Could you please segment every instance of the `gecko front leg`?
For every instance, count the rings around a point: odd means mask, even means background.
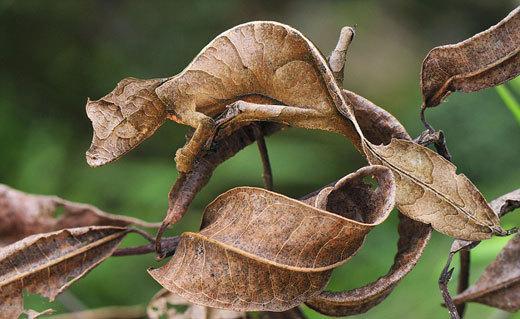
[[[215,122],[211,117],[199,112],[189,112],[182,114],[176,114],[177,117],[185,124],[195,128],[195,131],[192,136],[186,144],[176,152],[175,159],[177,170],[182,173],[185,173],[190,171],[196,157],[206,145],[212,141],[216,131],[216,126]]]

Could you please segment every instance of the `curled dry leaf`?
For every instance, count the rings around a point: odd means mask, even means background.
[[[273,22],[251,22],[233,28],[223,33],[209,43],[184,71],[161,84],[156,90],[158,96],[165,103],[169,118],[196,128],[195,132],[188,143],[176,153],[177,168],[182,172],[191,171],[194,160],[204,146],[211,141],[217,128],[213,117],[221,114],[217,124],[224,131],[254,121],[272,121],[293,126],[337,132],[351,139],[357,148],[364,151],[371,163],[384,165],[393,170],[397,177],[398,201],[401,212],[416,220],[432,224],[435,229],[451,236],[464,239],[482,239],[501,232],[498,222],[480,193],[466,177],[455,174],[455,167],[427,148],[407,141],[396,140],[387,145],[377,145],[364,135],[355,118],[352,103],[369,103],[365,100],[345,98],[325,60],[314,45],[299,32],[291,27]],[[165,221],[166,226],[174,219],[170,214]],[[446,182],[448,187],[439,187]]]
[[[165,107],[155,93],[155,88],[165,81],[161,79],[142,80],[134,78],[124,78],[113,91],[96,101],[87,100],[86,109],[87,116],[91,120],[94,132],[92,143],[86,154],[87,163],[91,166],[101,166],[118,158],[134,148],[151,135],[162,125],[166,118]]]
[[[164,267],[148,271],[162,286],[192,302],[211,307],[225,308],[237,311],[282,311],[292,308],[319,293],[326,286],[333,268],[342,264],[358,250],[368,232],[387,217],[393,206],[395,187],[391,172],[382,166],[371,166],[346,176],[333,186],[325,188],[308,200],[315,207],[264,189],[248,187],[235,188],[221,195],[206,208],[200,233],[183,233],[175,255]],[[372,191],[371,186],[362,182],[363,177],[373,176],[380,186]]]
[[[506,245],[499,254],[494,262],[488,266],[484,272],[475,284],[453,299],[454,303],[458,304],[466,302],[477,302],[512,312],[520,309],[520,268],[519,264],[520,248],[520,234],[516,234]]]
[[[364,136],[370,143],[378,145],[381,144],[389,144],[392,138],[400,139],[411,140],[409,135],[401,123],[392,115],[387,111],[361,96],[353,92],[346,90],[342,90],[342,94],[346,102],[351,106],[358,124]]]
[[[488,238],[494,233],[502,232],[499,219],[493,212],[482,195],[469,179],[462,174],[457,175],[455,166],[438,154],[427,148],[412,142],[409,136],[396,119],[380,111],[364,112],[369,116],[361,120],[360,129],[366,129],[365,138],[365,153],[370,164],[385,165],[393,171],[397,184],[396,205],[400,212],[413,219],[431,225],[435,230],[453,237],[470,240],[479,240]],[[345,90],[343,93],[348,103],[354,110],[354,114],[364,114],[360,110],[382,110],[369,101],[351,92]]]
[[[520,207],[520,189],[517,189],[506,194],[490,202],[490,206],[493,210],[497,216],[501,217],[510,212]]]
[[[431,230],[429,226],[413,220],[399,213],[399,236],[398,249],[392,266],[387,274],[368,284],[362,287],[343,292],[334,292],[324,291],[317,296],[306,302],[307,305],[320,313],[331,316],[348,316],[363,313],[374,307],[384,300],[393,290],[404,276],[412,270],[418,261],[430,238]]]
[[[425,107],[433,107],[441,103],[443,99],[453,91],[471,92],[498,85],[517,76],[520,71],[520,11],[518,7],[504,19],[487,30],[477,34],[470,38],[459,43],[437,47],[431,50],[423,62],[421,74],[421,88]]]
[[[212,308],[198,305],[190,303],[189,301],[180,296],[170,292],[166,289],[162,289],[152,298],[147,308],[147,314],[149,319],[159,319],[164,317],[167,319],[184,319],[182,318],[191,319],[239,319],[246,318],[246,312],[237,312],[228,310]],[[188,306],[188,308],[182,312],[171,306]]]
[[[0,184],[0,221],[0,246],[11,243],[33,234],[44,233],[67,228],[74,228],[78,227],[99,225],[110,226],[122,226],[135,225],[145,227],[158,227],[158,224],[150,223],[132,217],[109,214],[91,205],[72,202],[65,200],[55,196],[49,196],[28,194],[11,188],[6,185]],[[56,215],[59,207],[63,207],[63,213],[58,218]]]
[[[430,237],[431,228],[427,225],[412,220],[404,215],[400,214],[398,251],[393,264],[388,274],[362,288],[343,293],[340,297],[334,295],[335,300],[334,304],[325,296],[314,297],[308,304],[313,308],[329,315],[338,314],[352,314],[365,312],[379,303],[393,290],[401,279],[412,270],[422,253]],[[248,128],[244,127],[219,142],[216,152],[204,154],[189,173],[181,176],[170,193],[170,208],[168,216],[177,216],[176,220],[183,215],[197,190],[201,189],[207,182],[216,166],[239,151],[254,140],[254,135]],[[406,139],[410,138],[403,126],[388,112],[367,100],[352,92],[343,90],[344,99],[349,99],[361,128],[369,140],[374,143],[389,143],[392,137]],[[313,203],[319,191],[301,200],[308,204]],[[268,125],[263,131],[265,135],[277,130],[269,123],[264,123]],[[268,317],[280,313],[265,313]],[[193,194],[189,198],[187,194]]]
[[[387,274],[362,287],[344,292],[330,292],[326,291],[306,302],[308,306],[323,314],[334,316],[345,316],[363,313],[374,307],[384,300],[393,290],[402,278],[410,272],[418,261],[430,238],[431,232],[431,226],[413,220],[403,214],[399,214],[399,224],[398,228],[399,234],[398,249],[393,264]],[[355,115],[359,120],[359,124],[365,135],[372,143],[389,143],[392,138],[410,139],[409,135],[401,124],[390,113],[352,92],[344,90],[343,93],[346,100],[348,99],[354,110]]]
[[[60,293],[77,280],[112,254],[128,230],[120,227],[111,227],[94,226],[61,230],[56,232],[34,235],[0,249],[0,310],[0,319],[7,319],[17,318],[23,312],[23,290],[35,294],[39,294],[52,300]]]

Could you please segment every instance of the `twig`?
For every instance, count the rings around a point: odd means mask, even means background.
[[[254,133],[261,159],[263,168],[263,176],[264,187],[268,190],[273,190],[273,179],[272,170],[270,162],[267,148],[264,136],[259,126],[255,123],[253,126]]]
[[[426,129],[431,133],[434,133],[435,131],[435,130],[427,121],[425,117],[425,113],[426,107],[424,103],[421,107],[420,113],[420,117],[421,121]]]
[[[458,281],[457,292],[459,294],[466,290],[469,286],[470,266],[470,250],[464,249],[459,252],[460,266],[460,272],[458,277]],[[466,305],[465,303],[459,303],[456,307],[458,313],[461,318],[463,318],[465,313]]]
[[[117,250],[111,255],[116,257],[123,256],[141,255],[150,253],[155,252],[155,242],[145,245],[135,247],[131,247],[123,248]],[[165,257],[170,256],[174,254],[180,239],[177,235],[173,237],[168,237],[162,239],[161,247],[163,248]]]
[[[432,144],[434,145],[438,154],[442,156],[446,159],[451,162],[452,161],[452,157],[447,147],[446,142],[444,131],[434,131],[426,130],[420,134],[414,141],[416,143],[425,146]]]
[[[454,268],[449,269],[453,257],[456,252],[450,251],[447,262],[441,273],[438,282],[444,302],[449,312],[451,319],[461,319],[465,310],[465,304],[455,305],[449,292],[448,285],[453,273]],[[444,132],[440,130],[436,131],[425,119],[425,105],[423,104],[420,115],[423,123],[427,130],[422,133],[419,137],[414,140],[417,143],[426,146],[433,143],[438,154],[442,156],[451,163],[452,157],[447,148]],[[461,267],[458,286],[458,292],[461,293],[460,289],[464,290],[469,286],[470,260],[470,255],[469,250],[462,250],[465,252],[461,254],[460,261]]]
[[[454,253],[450,252],[445,266],[442,271],[438,281],[438,284],[441,291],[444,302],[449,312],[451,319],[460,319],[460,317],[456,307],[450,295],[448,288],[448,284],[453,272],[454,268],[450,269],[451,261],[453,257]]]
[[[438,134],[439,138],[434,142],[434,145],[438,153],[442,156],[447,160],[451,162],[452,161],[452,157],[447,147],[444,131],[440,130],[439,129]]]

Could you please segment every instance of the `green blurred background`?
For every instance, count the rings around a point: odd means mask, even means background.
[[[95,169],[87,167],[83,154],[91,142],[91,126],[83,110],[87,97],[98,98],[111,91],[119,80],[128,76],[147,78],[169,76],[180,72],[213,37],[236,24],[253,20],[274,20],[292,25],[304,33],[326,54],[333,48],[340,28],[345,25],[357,25],[357,35],[348,56],[345,86],[382,106],[399,118],[414,137],[422,131],[418,114],[420,102],[419,75],[422,60],[432,47],[465,39],[499,21],[519,3],[511,0],[477,1],[430,0],[422,1],[188,1],[4,1],[0,5],[0,182],[27,192],[59,195],[71,200],[92,203],[107,211],[135,216],[151,221],[161,221],[167,206],[167,194],[176,176],[173,154],[183,143],[187,128],[169,122],[140,147],[114,163]],[[519,187],[520,126],[493,88],[473,94],[453,94],[445,104],[428,112],[427,117],[434,126],[445,130],[455,163],[481,190],[488,200]],[[274,173],[275,189],[290,196],[301,196],[367,164],[349,142],[331,134],[291,129],[267,139]],[[152,255],[109,259],[72,287],[71,292],[88,308],[116,305],[145,304],[160,287],[146,274],[146,268],[159,266]],[[415,269],[380,306],[355,318],[447,318],[437,286],[437,278],[444,264],[451,241],[446,236],[434,234],[429,246]],[[391,264],[396,248],[396,217],[394,213],[390,219],[371,233],[362,251],[348,264],[335,271],[330,289],[344,289],[357,287],[385,273]],[[208,186],[198,195],[188,214],[170,233],[197,229],[204,206],[216,196],[234,186],[245,185],[261,186],[261,164],[254,144],[219,167]],[[508,239],[495,238],[480,245],[473,254],[472,282]],[[500,315],[496,310],[476,304],[470,304],[467,318],[488,318]],[[28,296],[26,306],[41,310],[50,305],[38,297]],[[520,219],[513,214],[505,220],[505,227],[520,223]],[[142,244],[142,240],[131,236],[124,245]],[[61,311],[65,310],[59,301],[50,306]],[[315,312],[306,309],[311,318],[321,318]]]

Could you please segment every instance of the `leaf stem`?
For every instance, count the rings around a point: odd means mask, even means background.
[[[460,272],[458,277],[458,281],[457,292],[459,294],[466,290],[469,286],[470,266],[470,261],[471,257],[470,254],[470,250],[462,249],[459,254],[460,264]],[[460,317],[463,318],[465,311],[466,307],[466,303],[462,303],[458,305],[457,304],[456,308]]]

